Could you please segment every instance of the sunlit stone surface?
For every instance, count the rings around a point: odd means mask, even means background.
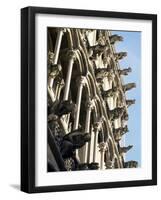
[[[118,61],[127,56],[127,52],[115,52],[114,48],[115,42],[123,42],[123,37],[116,35],[111,35],[110,31],[75,29],[70,28],[64,29],[48,28],[48,75],[47,79],[48,83],[48,150],[48,171],[95,170],[121,168],[128,168],[137,167],[137,161],[124,161],[124,154],[132,148],[132,145],[124,146],[122,136],[128,132],[127,122],[128,118],[128,107],[135,103],[135,99],[126,99],[125,92],[137,86],[135,83],[123,84],[121,76],[127,75],[133,70],[130,68],[120,69]]]

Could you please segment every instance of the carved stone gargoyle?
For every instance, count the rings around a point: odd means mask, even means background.
[[[88,170],[88,164],[86,163],[79,163],[77,169],[78,170]]]
[[[116,129],[113,129],[114,134],[117,134],[118,132],[122,133],[120,134],[123,135],[128,132],[129,132],[127,124],[125,127],[120,127]]]
[[[72,111],[76,109],[76,108],[75,104],[68,100],[64,101],[60,101],[62,102],[56,101],[55,101],[53,106],[51,107],[50,112],[51,113],[53,113],[59,117],[61,117],[63,115],[71,113]]]
[[[127,125],[123,127],[122,128],[122,133],[124,134],[128,132],[129,132],[128,126]]]
[[[119,150],[120,154],[127,153],[133,146],[134,145],[130,145],[126,147],[120,147]]]
[[[122,59],[127,56],[127,52],[121,52],[113,54],[115,55],[115,58],[117,61]]]
[[[119,69],[118,71],[119,75],[128,75],[129,72],[132,72],[132,68],[130,66],[129,68],[121,69],[123,70]]]
[[[127,125],[125,127],[121,127],[116,129],[113,129],[114,137],[116,141],[120,141],[122,137],[125,133],[129,131]]]
[[[61,72],[62,68],[60,64],[53,64],[55,65],[51,65],[49,72],[49,76],[54,79],[56,77],[61,74]]]
[[[65,135],[63,138],[61,146],[61,153],[63,157],[63,158],[67,158],[72,157],[75,150],[80,148],[84,146],[86,142],[89,142],[91,138],[89,133],[85,133],[78,131],[80,130],[77,130],[73,131]]]
[[[113,69],[111,68],[99,68],[95,69],[96,80],[97,79],[104,79],[102,78],[107,77],[108,73],[112,73],[113,71]]]
[[[126,100],[126,104],[128,108],[130,106],[134,104],[135,104],[136,99],[135,101],[135,99],[130,99],[132,100]]]
[[[114,110],[109,110],[108,112],[111,120],[113,121],[113,120],[117,119],[122,116],[124,112],[124,108],[122,107],[118,108],[120,107],[113,109]]]
[[[121,117],[121,121],[122,120],[128,121],[129,117],[129,116],[126,110],[125,110],[122,115]]]
[[[97,44],[99,45],[91,46],[89,48],[89,53],[90,59],[94,60],[108,49],[107,45],[103,45]]]
[[[95,162],[90,163],[88,164],[88,168],[91,170],[95,170],[99,169],[99,163]]]
[[[128,161],[124,163],[124,168],[137,168],[138,166],[138,162],[136,161],[130,160],[132,161]]]
[[[101,68],[103,69],[100,68],[98,69],[96,69],[95,72],[96,79],[98,80],[102,79],[101,80],[105,77],[107,76],[108,72],[107,73],[107,68]]]
[[[124,93],[125,92],[132,89],[132,88],[136,88],[136,83],[129,83],[127,84],[122,86],[123,88]]]
[[[115,42],[119,41],[123,41],[123,37],[116,34],[109,36],[110,42],[112,45],[116,43]]]
[[[102,91],[102,94],[103,98],[112,97],[118,92],[118,88],[117,87],[113,87],[113,88],[106,91]]]
[[[51,51],[49,51],[48,54],[48,65],[53,65],[54,63],[53,64],[54,56],[55,56],[53,52]]]

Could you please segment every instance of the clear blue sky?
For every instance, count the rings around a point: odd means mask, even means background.
[[[127,76],[123,76],[124,83],[136,82],[136,88],[130,90],[126,92],[126,98],[129,99],[136,99],[136,103],[128,108],[129,117],[128,124],[129,131],[125,136],[125,145],[127,146],[131,144],[133,145],[133,149],[129,150],[125,157],[126,161],[130,160],[134,160],[138,161],[140,167],[141,165],[141,32],[118,31],[112,31],[113,34],[117,34],[124,37],[124,41],[115,43],[116,52],[125,51],[128,53],[127,57],[126,57],[119,62],[121,68],[125,68],[130,67],[132,68],[132,72]]]

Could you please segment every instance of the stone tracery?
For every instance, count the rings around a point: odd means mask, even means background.
[[[48,133],[51,137],[48,137],[48,154],[52,155],[52,160],[48,158],[48,167],[49,171],[74,170],[107,169],[129,167],[137,167],[137,161],[130,161],[125,163],[123,154],[127,152],[133,146],[123,147],[119,145],[123,135],[129,131],[125,122],[128,120],[128,107],[136,102],[133,100],[127,100],[125,94],[126,91],[136,87],[136,83],[123,84],[120,77],[122,75],[126,75],[131,72],[131,68],[121,70],[117,62],[128,54],[125,52],[116,53],[113,47],[116,41],[123,41],[122,36],[112,35],[110,31],[74,29],[71,28],[63,29],[48,28],[48,33]]]

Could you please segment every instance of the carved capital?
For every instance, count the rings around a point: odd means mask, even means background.
[[[61,87],[63,87],[65,84],[64,80],[60,77],[58,77],[60,78],[55,81],[57,83],[55,84]]]
[[[48,63],[49,65],[53,65],[54,63],[53,64],[54,57],[54,53],[51,51],[49,51],[48,54]]]
[[[76,81],[78,85],[80,85],[84,86],[86,82],[86,77],[85,76],[81,76],[76,80],[78,81]]]
[[[138,166],[138,162],[136,161],[130,160],[132,161],[128,161],[124,163],[124,167],[127,168],[137,168]]]
[[[66,28],[59,28],[58,27],[57,32],[61,32],[60,31],[64,34],[66,32]]]
[[[100,121],[94,123],[94,131],[96,132],[100,130],[102,125],[102,119],[100,119]]]
[[[87,109],[92,109],[94,106],[94,101],[90,99],[87,101],[86,107],[87,105]]]
[[[72,50],[74,49],[70,50],[67,52],[67,58],[70,59],[76,60],[76,50]]]
[[[102,142],[100,143],[99,144],[100,151],[99,149],[100,152],[105,152],[107,147],[106,143],[105,142]]]
[[[105,165],[107,169],[112,169],[114,164],[114,162],[110,160],[109,160],[105,162]]]
[[[59,74],[62,69],[61,65],[59,64],[54,64],[56,65],[52,65],[51,71],[49,76],[52,78],[54,78]]]

